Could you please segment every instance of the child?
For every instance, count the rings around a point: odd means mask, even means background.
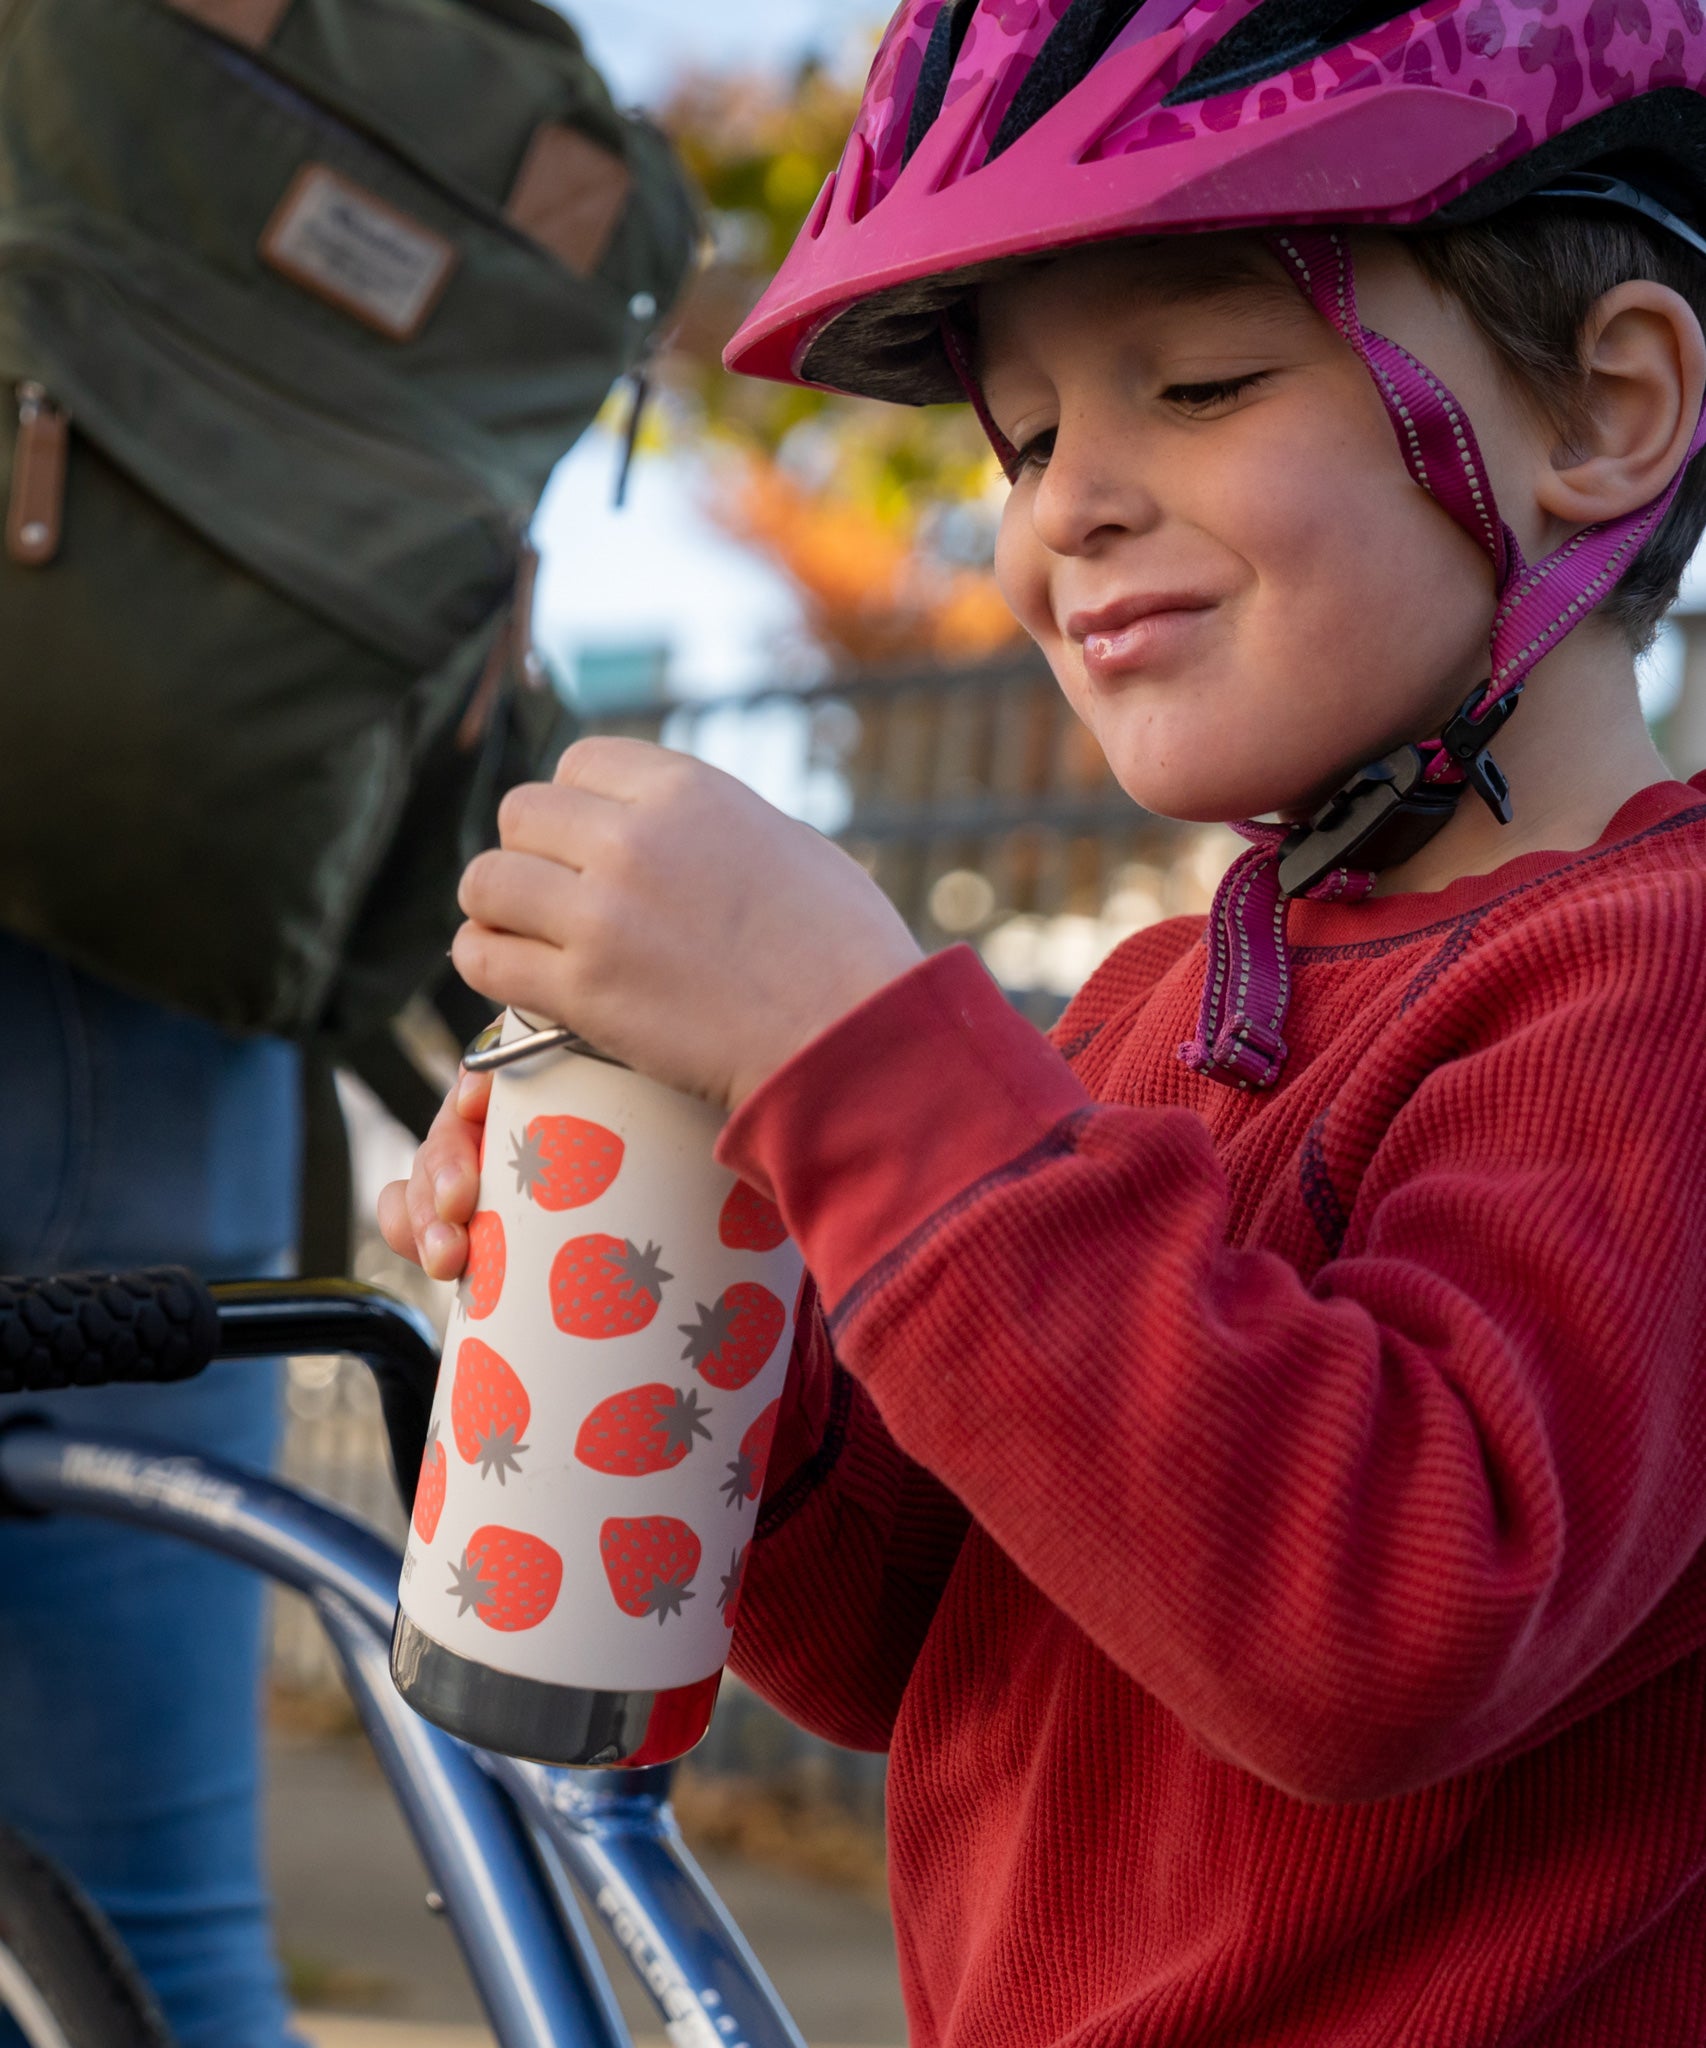
[[[745,1586],[735,1668],[794,1717],[842,1743],[889,1750],[892,1887],[914,2041],[958,2048],[1578,2044],[1697,2048],[1706,2033],[1706,914],[1706,791],[1670,781],[1642,726],[1632,669],[1702,528],[1701,445],[1706,245],[1686,222],[1706,160],[1700,15],[1568,0],[1523,17],[1448,0],[1345,37],[1319,5],[905,0],[838,175],[731,355],[735,366],[914,401],[969,396],[1013,476],[996,562],[1005,593],[1136,801],[1173,817],[1257,822],[1209,921],[1167,922],[1120,947],[1046,1042],[1011,1012],[965,948],[926,960],[853,862],[709,768],[632,742],[589,741],[504,807],[503,846],[468,869],[456,963],[490,997],[567,1020],[619,1058],[729,1109],[720,1156],[779,1201],[816,1281]],[[446,1276],[463,1261],[484,1089],[467,1078],[381,1214],[391,1243]]]

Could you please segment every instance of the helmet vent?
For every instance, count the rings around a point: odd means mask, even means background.
[[[1138,12],[1142,0],[1071,0],[1027,71],[997,130],[986,160],[995,159],[1086,78],[1114,40]]]
[[[977,0],[945,0],[933,24],[923,59],[909,119],[903,161],[908,163],[942,109],[955,64],[977,5]]]
[[[1284,0],[1261,0],[1204,54],[1162,103],[1169,108],[1189,104],[1265,81],[1404,16],[1412,9],[1382,0]]]

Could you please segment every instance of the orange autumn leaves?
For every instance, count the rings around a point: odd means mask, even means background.
[[[943,513],[980,507],[985,528],[997,487],[993,460],[967,407],[895,407],[725,374],[721,349],[780,262],[842,148],[858,104],[864,65],[850,55],[843,67],[808,64],[789,77],[696,73],[682,77],[663,111],[663,122],[704,193],[714,254],[679,314],[661,376],[678,401],[666,432],[697,443],[712,458],[709,509],[718,522],[771,560],[798,590],[812,636],[836,667],[979,661],[1019,638],[978,544],[944,551],[937,546]],[[801,433],[812,446],[802,462]]]
[[[812,632],[822,645],[858,665],[922,658],[967,663],[990,655],[1017,639],[1019,630],[988,571],[943,563],[918,547],[911,522],[896,519],[857,497],[806,489],[767,455],[752,452],[744,461],[738,488],[721,513],[725,523],[768,554],[789,575],[807,604]]]

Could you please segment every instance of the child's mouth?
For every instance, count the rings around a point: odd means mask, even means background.
[[[1081,642],[1085,669],[1092,680],[1107,681],[1156,665],[1180,649],[1214,607],[1214,601],[1198,593],[1166,592],[1120,599],[1097,610],[1073,612],[1064,626],[1068,637]]]

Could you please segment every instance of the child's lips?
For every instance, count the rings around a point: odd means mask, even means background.
[[[1215,609],[1215,601],[1196,593],[1167,593],[1121,601],[1091,613],[1073,613],[1066,622],[1067,637],[1081,641],[1085,668],[1092,680],[1110,680],[1154,666],[1181,647]]]

